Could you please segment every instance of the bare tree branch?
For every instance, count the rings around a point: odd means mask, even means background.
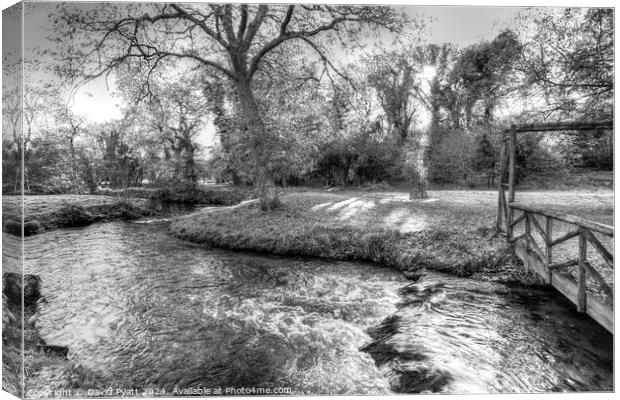
[[[248,27],[246,35],[242,43],[241,47],[242,51],[247,51],[252,43],[256,34],[263,22],[268,11],[268,7],[265,5],[260,5],[257,13],[255,17]]]

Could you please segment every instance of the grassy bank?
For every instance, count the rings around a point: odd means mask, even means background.
[[[24,235],[30,235],[53,229],[84,226],[97,222],[117,220],[132,220],[157,213],[154,209],[160,204],[214,205],[215,206],[237,204],[254,196],[251,188],[237,187],[226,185],[211,185],[194,187],[180,186],[172,188],[132,188],[113,190],[102,190],[98,195],[49,195],[25,196],[23,205],[25,210],[24,225]],[[3,231],[19,236],[21,231],[20,216],[22,205],[20,196],[3,196],[2,202],[3,222]]]
[[[155,201],[165,203],[196,204],[220,206],[227,206],[234,205],[254,197],[252,188],[238,187],[227,185],[211,185],[209,186],[183,186],[158,189],[151,193],[148,198]]]
[[[171,225],[170,232],[177,237],[214,247],[291,256],[319,257],[333,259],[368,261],[405,271],[414,271],[424,268],[448,272],[462,276],[468,276],[478,272],[494,270],[505,245],[502,241],[491,239],[493,216],[486,207],[464,201],[454,202],[449,198],[410,201],[405,193],[381,193],[353,192],[335,193],[308,191],[283,195],[283,208],[271,213],[261,212],[255,200],[232,207],[207,210],[181,218]]]
[[[238,187],[225,184],[203,186],[179,185],[170,187],[156,188],[148,188],[138,187],[119,189],[100,189],[96,194],[123,198],[136,198],[147,199],[158,202],[173,204],[231,205],[233,205],[253,197],[252,188]]]
[[[24,235],[30,235],[53,229],[85,226],[97,222],[102,222],[116,220],[132,220],[147,216],[152,215],[156,212],[132,203],[120,201],[114,203],[89,205],[84,206],[76,204],[68,204],[52,211],[46,211],[38,213],[27,213],[24,217]],[[19,214],[5,214],[3,217],[3,231],[15,235],[21,235],[21,224]]]
[[[236,206],[204,210],[198,213],[183,217],[171,224],[170,232],[177,237],[214,247],[282,255],[368,261],[405,271],[414,271],[425,268],[488,280],[534,283],[538,280],[512,259],[508,262],[505,241],[492,237],[497,207],[497,193],[493,191],[453,190],[431,191],[429,200],[410,200],[405,192],[385,191],[373,192],[344,190],[336,192],[301,190],[286,192],[282,197],[284,206],[275,212],[265,213],[260,210],[256,201],[249,201]],[[604,223],[613,223],[610,219],[613,215],[613,192],[581,193],[556,191],[552,192],[520,192],[518,198],[522,202],[577,215]],[[565,249],[558,249],[556,258],[572,257],[576,247],[569,244]],[[557,236],[572,228],[557,224]]]

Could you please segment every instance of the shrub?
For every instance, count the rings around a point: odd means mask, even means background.
[[[57,211],[53,213],[52,219],[57,226],[68,227],[76,227],[85,226],[90,224],[94,222],[94,218],[92,214],[86,211],[84,207],[76,205],[68,205]]]
[[[541,173],[552,176],[562,171],[566,171],[568,165],[566,161],[557,150],[557,143],[547,135],[536,133],[524,133],[518,137],[516,148],[516,178],[518,183],[530,174]]]
[[[4,222],[3,227],[3,231],[4,231],[13,235],[20,236],[22,231],[22,227],[21,222],[19,222],[13,219],[6,219]]]
[[[432,180],[436,182],[442,182],[455,183],[462,179],[470,183],[474,166],[474,158],[476,150],[476,133],[462,130],[447,130],[441,132],[441,139],[436,146],[433,152],[432,159],[432,165],[433,173]]]
[[[189,185],[180,185],[175,187],[164,188],[156,191],[149,197],[150,200],[165,203],[199,204],[218,205],[234,205],[251,198],[251,191],[249,190],[236,187],[207,189]]]

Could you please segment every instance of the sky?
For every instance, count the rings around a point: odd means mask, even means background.
[[[407,8],[406,13],[411,16],[422,14],[432,19],[430,26],[431,33],[426,40],[432,43],[452,43],[461,47],[465,47],[483,40],[492,40],[503,29],[510,26],[512,21],[523,8],[515,7],[453,7],[449,6],[437,7],[429,7],[419,6]]]

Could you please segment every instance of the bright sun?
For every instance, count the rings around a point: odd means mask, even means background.
[[[428,81],[432,80],[435,76],[437,71],[436,67],[432,66],[424,66],[421,73],[420,72],[419,76]]]
[[[122,104],[122,99],[111,96],[111,91],[113,83],[110,83],[110,88],[107,87],[104,79],[100,78],[85,84],[78,89],[74,96],[71,108],[73,112],[86,118],[92,122],[103,122],[121,118],[122,114],[121,110]]]

